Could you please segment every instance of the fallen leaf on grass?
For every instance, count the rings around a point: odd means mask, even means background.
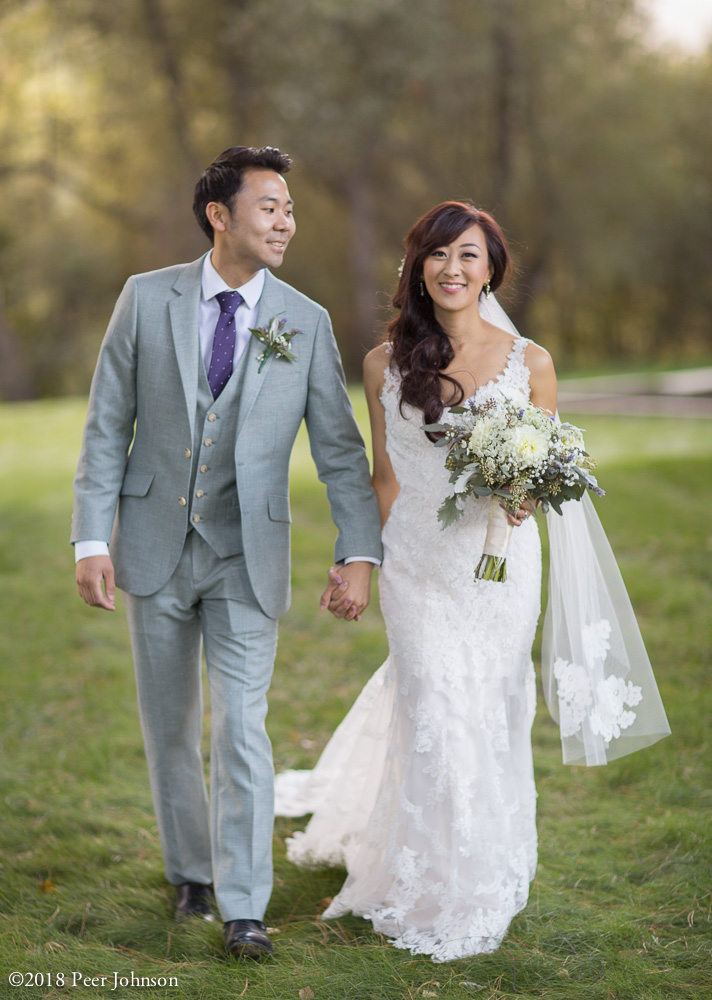
[[[55,891],[57,887],[55,883],[50,879],[42,879],[39,883],[39,891],[45,893],[51,892]]]
[[[438,994],[434,992],[428,991],[423,991],[422,994],[423,997],[438,997]]]
[[[299,990],[299,1000],[314,1000],[314,993],[310,986]]]

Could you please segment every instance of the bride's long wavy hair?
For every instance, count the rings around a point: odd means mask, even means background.
[[[469,201],[446,201],[435,206],[416,221],[405,239],[405,254],[401,275],[391,304],[399,313],[388,325],[386,335],[392,350],[391,363],[400,373],[400,405],[407,403],[423,411],[425,423],[437,422],[443,410],[441,381],[449,382],[454,390],[450,405],[463,402],[464,391],[458,380],[442,372],[454,358],[454,351],[444,330],[435,318],[432,300],[428,293],[422,294],[423,266],[425,258],[436,249],[449,245],[467,229],[476,224],[484,231],[491,273],[490,286],[494,292],[512,272],[512,262],[503,232],[492,216],[478,209]]]

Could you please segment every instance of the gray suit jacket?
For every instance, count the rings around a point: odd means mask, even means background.
[[[199,369],[198,318],[203,257],[196,261],[130,277],[119,297],[102,346],[92,385],[81,453],[75,483],[75,501],[71,541],[109,538],[118,587],[140,596],[154,593],[167,581],[180,558],[188,526],[188,509],[177,500],[188,495]],[[257,324],[265,327],[273,316],[303,331],[290,344],[296,363],[272,356],[258,375],[260,345],[254,337],[246,349],[244,381],[236,406],[235,468],[247,572],[259,604],[269,617],[278,617],[287,610],[290,590],[290,522],[288,468],[293,443],[302,419],[306,420],[312,454],[321,480],[326,484],[332,517],[338,529],[335,552],[337,562],[351,555],[382,557],[379,517],[363,443],[355,422],[329,317],[323,308],[267,272]]]

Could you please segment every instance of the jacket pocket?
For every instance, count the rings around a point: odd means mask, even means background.
[[[147,495],[154,478],[154,474],[127,473],[124,478],[120,491],[120,495],[143,497]]]
[[[287,496],[273,495],[268,495],[268,504],[269,518],[274,521],[291,523],[291,519],[289,499]]]

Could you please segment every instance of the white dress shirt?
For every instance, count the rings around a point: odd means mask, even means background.
[[[244,300],[235,312],[235,347],[232,365],[234,369],[251,338],[250,329],[256,326],[260,300],[265,282],[265,269],[258,271],[248,282],[236,289],[231,289],[212,265],[212,249],[205,257],[202,270],[201,293],[199,308],[199,343],[206,374],[209,373],[215,332],[220,313],[220,306],[216,296],[223,291],[238,291]],[[75,542],[75,561],[97,555],[109,555],[108,542],[101,540],[84,540]],[[380,566],[379,561],[369,557],[352,556],[345,559],[345,564],[355,561],[368,561]]]
[[[205,257],[202,273],[202,285],[199,312],[199,326],[200,348],[206,372],[209,373],[215,332],[220,313],[220,306],[216,297],[218,293],[225,291],[238,291],[244,300],[235,312],[235,349],[232,363],[234,369],[251,338],[250,329],[256,327],[260,299],[264,288],[265,276],[264,268],[257,272],[247,283],[236,289],[231,289],[218,273],[212,263],[212,251]]]

